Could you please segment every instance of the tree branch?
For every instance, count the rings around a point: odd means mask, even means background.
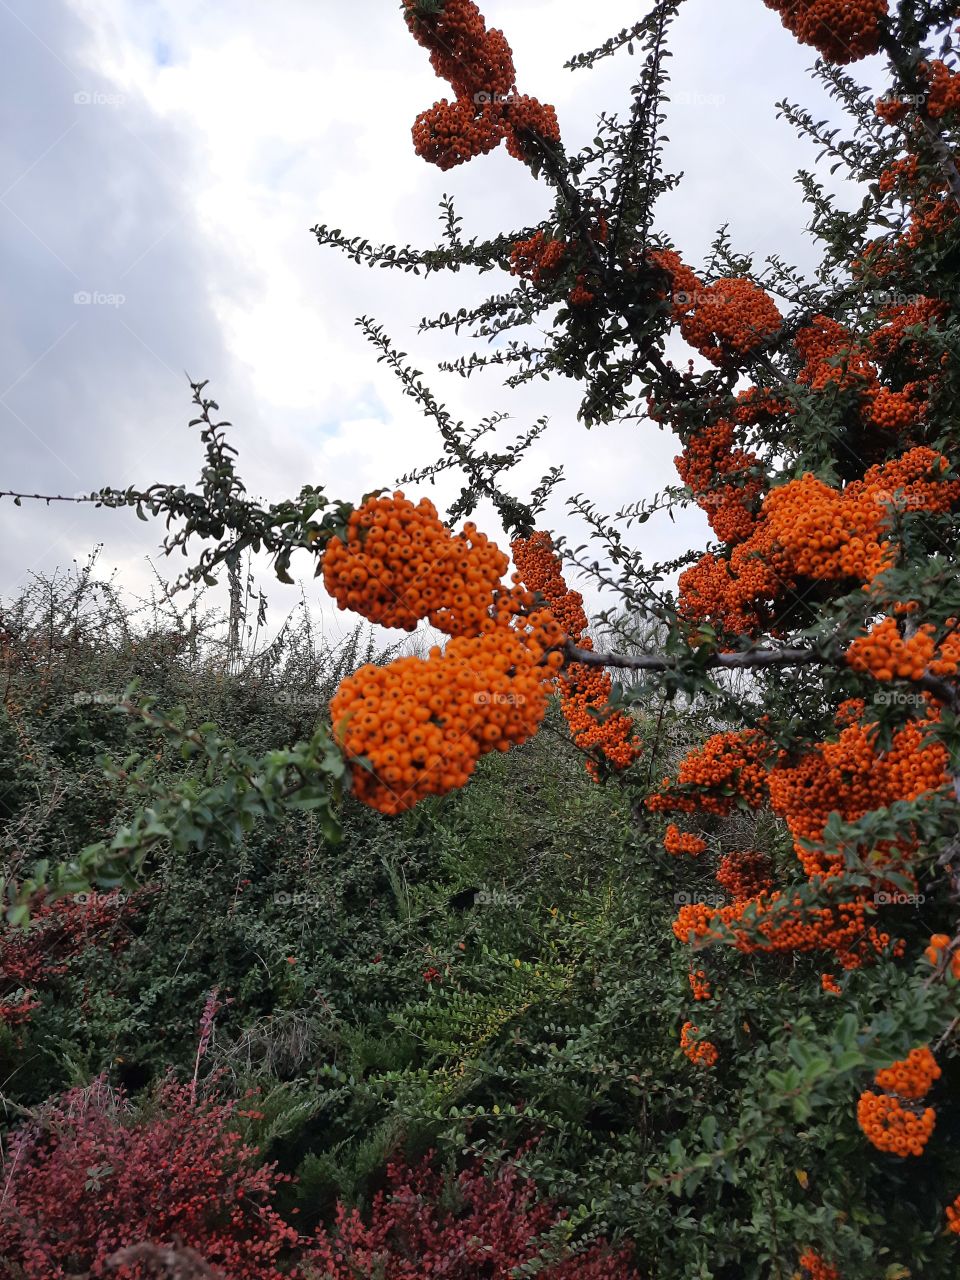
[[[714,653],[704,663],[705,668],[719,668],[731,670],[810,665],[819,665],[841,667],[845,661],[843,654],[835,650],[827,651],[797,647],[791,648],[759,648],[736,652]],[[591,667],[608,667],[633,670],[666,671],[676,669],[678,664],[677,658],[662,654],[627,655],[583,649],[568,638],[564,646],[564,652],[569,661]],[[957,688],[949,681],[927,673],[918,679],[911,681],[946,705],[956,708],[960,705]]]

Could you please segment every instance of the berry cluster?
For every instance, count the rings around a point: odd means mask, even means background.
[[[947,934],[933,934],[924,952],[925,958],[933,965],[938,967],[943,963],[944,957],[951,945],[952,940]],[[950,973],[955,978],[960,979],[960,951],[955,950],[950,953]]]
[[[851,63],[878,51],[881,38],[881,24],[888,14],[888,0],[764,0],[765,5],[780,15],[783,26],[802,43],[814,47],[825,60],[841,64]]]
[[[372,496],[350,514],[346,542],[335,536],[327,543],[322,564],[324,587],[342,609],[351,609],[375,623],[411,632],[424,617],[435,627],[451,636],[477,635],[489,617],[492,596],[508,566],[508,557],[469,521],[460,535],[453,534],[440,520],[433,504],[425,497],[416,506],[398,491],[391,497]]]
[[[941,60],[934,60],[929,62],[922,62],[917,66],[918,73],[929,86],[925,105],[927,113],[930,117],[937,119],[960,108],[960,76],[954,72]]]
[[[887,1093],[895,1094],[903,1099],[917,1100],[926,1096],[933,1084],[941,1075],[941,1070],[928,1046],[925,1045],[912,1050],[904,1060],[897,1060],[888,1067],[878,1070],[875,1075],[875,1083]]]
[[[891,943],[890,936],[867,924],[867,911],[872,908],[873,899],[862,896],[851,901],[842,901],[831,907],[807,909],[797,896],[778,892],[766,893],[717,908],[699,902],[681,906],[672,926],[674,936],[682,943],[730,941],[743,954],[806,953],[825,952],[834,954],[845,969],[859,969],[869,959],[887,951]]]
[[[922,445],[891,461],[869,467],[862,480],[853,481],[841,490],[833,488],[810,473],[772,489],[762,501],[754,532],[724,559],[709,553],[679,576],[680,613],[692,621],[708,621],[733,634],[754,634],[769,624],[777,601],[795,591],[801,579],[827,582],[853,580],[867,584],[896,562],[897,546],[890,536],[894,507],[914,512],[942,512],[951,510],[960,498],[960,482],[942,478],[950,465],[945,457]]]
[[[829,1264],[817,1253],[812,1249],[806,1249],[799,1259],[799,1265],[806,1273],[804,1280],[841,1280],[839,1269]]]
[[[742,358],[776,335],[782,327],[783,317],[771,298],[748,278],[727,278],[698,289],[693,301],[678,305],[681,333],[685,340],[711,362],[719,366],[734,358]]]
[[[465,784],[481,756],[495,749],[504,751],[535,733],[545,714],[555,672],[563,659],[554,646],[562,638],[559,627],[546,613],[530,615],[526,632],[509,627],[505,620],[484,635],[454,638],[443,652],[435,646],[427,659],[407,656],[382,667],[367,664],[342,682],[330,705],[335,736],[351,763],[355,793],[360,800],[386,814],[399,814],[429,794],[442,794]]]
[[[567,253],[567,241],[547,237],[542,229],[526,240],[519,241],[514,244],[511,253],[511,274],[523,277],[538,285],[552,279],[562,267]]]
[[[682,453],[674,459],[680,477],[692,491],[698,504],[705,512],[711,527],[721,541],[733,543],[746,540],[755,529],[755,507],[764,491],[764,481],[757,473],[758,455],[734,447],[734,423],[720,420],[691,434]]]
[[[526,140],[532,132],[552,142],[559,141],[559,128],[554,109],[529,96],[516,94],[516,75],[511,50],[502,31],[487,28],[474,0],[445,0],[439,8],[423,9],[418,0],[404,0],[406,22],[417,42],[430,51],[430,61],[438,77],[448,80],[456,96],[453,102],[443,99],[418,116],[412,130],[416,153],[445,171],[480,154],[488,154],[506,138],[509,153],[519,159],[526,160]]]
[[[960,659],[960,633],[952,629],[939,646],[934,639],[936,628],[931,624],[923,624],[908,637],[902,637],[896,619],[889,617],[871,627],[867,635],[855,639],[847,649],[846,660],[857,671],[868,672],[881,682],[902,679],[920,680],[928,670],[937,675],[951,675],[956,673]],[[957,620],[948,620],[947,626],[954,626]]]
[[[869,1090],[860,1095],[857,1111],[858,1123],[870,1142],[880,1150],[901,1156],[921,1154],[935,1126],[935,1110],[929,1106],[921,1110],[919,1104],[942,1072],[928,1046],[922,1046],[911,1051],[907,1058],[877,1072],[874,1081],[884,1092],[881,1096]]]
[[[648,254],[648,261],[665,272],[671,283],[671,293],[661,292],[661,297],[670,301],[672,317],[679,322],[681,333],[685,340],[712,363],[722,366],[734,359],[741,359],[776,335],[782,327],[783,317],[770,297],[749,279],[738,277],[725,278],[705,286],[674,250],[654,250]]]
[[[878,1150],[903,1157],[921,1154],[935,1127],[935,1111],[931,1106],[921,1110],[918,1106],[904,1107],[895,1096],[879,1095],[867,1090],[860,1097],[857,1107],[857,1122],[867,1138]]]
[[[641,749],[636,740],[634,724],[630,717],[609,707],[612,681],[607,670],[573,662],[560,678],[561,706],[575,742],[585,751],[598,752],[616,769],[625,769],[639,757]],[[541,595],[565,634],[582,648],[593,649],[592,639],[586,634],[587,619],[583,609],[581,593],[568,590],[549,534],[538,530],[526,539],[517,539],[510,545],[520,578],[527,587]],[[587,768],[593,778],[598,776],[596,762],[588,759]]]
[[[701,969],[689,971],[688,980],[695,1001],[708,1000],[712,998],[712,987],[705,970]]]
[[[715,876],[716,880],[734,902],[744,901],[769,892],[774,886],[773,864],[769,856],[761,851],[736,851],[724,855],[719,862]]]
[[[666,830],[663,841],[664,849],[675,857],[685,854],[696,857],[703,853],[707,848],[707,842],[690,832],[681,832],[675,824],[669,824]]]
[[[666,778],[659,789],[647,797],[646,805],[653,812],[676,811],[690,813],[699,810],[721,816],[729,815],[739,796],[752,808],[759,807],[767,797],[767,775],[771,749],[769,741],[755,729],[735,732],[723,732],[712,736],[687,754],[678,770],[678,787]]]
[[[680,1035],[680,1043],[683,1053],[694,1065],[705,1068],[712,1068],[718,1060],[718,1051],[716,1047],[711,1041],[699,1038],[700,1034],[698,1027],[688,1021],[683,1024]]]
[[[811,325],[799,331],[794,344],[803,362],[796,381],[816,391],[832,388],[838,391],[859,391],[859,410],[865,423],[885,431],[906,433],[923,419],[926,410],[925,381],[906,381],[899,390],[881,384],[879,371],[871,356],[881,354],[892,355],[903,338],[904,332],[911,324],[929,323],[931,316],[919,302],[882,308],[881,315],[886,321],[867,340],[866,348],[857,345],[848,330],[836,321],[821,315],[814,317]]]

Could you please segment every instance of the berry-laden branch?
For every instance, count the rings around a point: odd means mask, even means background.
[[[807,648],[754,648],[738,652],[714,653],[700,660],[700,665],[705,669],[718,668],[732,670],[812,665],[831,666],[842,668],[846,661],[844,655],[838,651],[825,651]],[[589,666],[661,672],[677,669],[678,659],[665,654],[626,655],[582,649],[569,639],[564,643],[564,653],[568,660]],[[928,672],[913,679],[915,684],[945,704],[954,707],[958,706],[958,689],[947,681]]]

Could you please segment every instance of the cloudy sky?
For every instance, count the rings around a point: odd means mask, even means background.
[[[396,0],[11,0],[0,0],[0,94],[6,126],[0,146],[0,247],[5,283],[0,309],[0,424],[4,437],[1,489],[65,495],[162,481],[195,485],[201,461],[186,377],[208,378],[240,452],[239,469],[251,494],[275,501],[315,482],[333,496],[353,499],[440,455],[439,441],[352,324],[364,312],[378,318],[457,417],[469,424],[498,409],[511,413],[501,439],[548,413],[552,424],[512,483],[528,491],[551,465],[562,461],[569,481],[555,494],[545,522],[578,544],[587,538],[563,501],[580,490],[610,512],[675,480],[673,439],[646,422],[585,431],[574,422],[578,397],[560,382],[510,392],[493,374],[467,382],[434,372],[437,361],[468,349],[448,336],[416,337],[418,318],[483,297],[492,276],[417,277],[361,268],[319,247],[308,229],[321,221],[376,241],[432,247],[439,240],[438,198],[454,195],[468,237],[537,222],[550,209],[550,193],[503,149],[444,175],[413,153],[409,129],[417,113],[447,92],[404,27]],[[807,103],[817,118],[833,116],[833,104],[806,73],[814,54],[796,44],[760,0],[688,0],[674,35],[667,163],[686,177],[660,206],[658,220],[693,266],[700,263],[718,226],[728,221],[736,250],[775,252],[809,269],[816,259],[794,175],[814,154],[774,112],[780,98]],[[519,88],[555,104],[568,150],[590,140],[601,109],[626,110],[637,64],[625,55],[574,74],[562,63],[639,18],[648,0],[485,0],[486,23],[503,28],[514,51]],[[133,594],[147,591],[155,566],[171,582],[187,562],[161,556],[162,522],[140,523],[133,512],[1,500],[0,598],[6,603],[37,573],[49,575],[104,543],[100,566]],[[632,534],[650,560],[671,556],[708,535],[698,512],[675,523],[650,521]],[[270,600],[272,631],[300,595],[272,580],[265,562],[254,566]],[[307,562],[296,563],[310,602],[337,636],[348,619],[330,615]],[[422,490],[442,507],[461,486],[450,480]],[[480,524],[504,544],[495,516],[483,509]],[[854,69],[861,79],[879,81],[872,60]]]

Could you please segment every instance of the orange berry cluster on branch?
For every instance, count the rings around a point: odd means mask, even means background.
[[[721,541],[734,543],[746,540],[755,529],[754,509],[765,488],[764,480],[753,472],[759,460],[756,454],[734,447],[734,423],[720,420],[691,434],[682,453],[674,459],[680,477],[692,491],[699,506],[706,512],[711,528]]]
[[[925,735],[937,720],[939,713],[931,710],[925,719],[910,721],[895,732],[887,752],[877,750],[875,725],[850,724],[843,728],[835,742],[819,743],[796,763],[782,763],[771,770],[768,781],[772,809],[787,822],[798,858],[809,877],[836,873],[841,868],[842,855],[819,847],[831,812],[837,811],[845,821],[854,822],[872,810],[938,790],[949,783],[947,750],[941,743],[924,741]],[[877,844],[872,851],[875,859],[881,855],[889,859],[888,869],[904,870],[904,863],[917,849],[917,841],[906,831],[892,848],[889,842]],[[805,847],[805,842],[815,845],[813,849]]]
[[[952,1203],[952,1204],[946,1207],[947,1226],[949,1231],[954,1234],[960,1235],[960,1195],[958,1195]]]
[[[838,996],[842,994],[842,988],[833,975],[829,973],[825,973],[821,975],[821,984],[822,990],[826,993]]]
[[[608,708],[613,682],[607,670],[573,662],[560,678],[561,706],[575,742],[586,751],[597,750],[617,769],[627,768],[641,753],[632,719],[625,713]],[[551,614],[568,637],[583,649],[593,649],[592,640],[586,635],[587,619],[583,609],[581,593],[568,589],[550,535],[537,530],[529,538],[514,540],[511,547],[518,574],[526,586],[544,598]],[[596,763],[588,759],[587,770],[595,779],[599,776]]]
[[[890,936],[867,924],[866,911],[872,901],[861,895],[829,907],[808,908],[795,896],[778,892],[759,896],[717,908],[699,902],[681,906],[672,925],[674,935],[679,942],[689,944],[727,941],[744,954],[802,953],[825,952],[834,954],[845,969],[859,968],[869,959],[887,950],[891,943]]]
[[[941,60],[922,61],[917,68],[918,75],[922,77],[929,87],[925,105],[927,113],[930,117],[937,119],[960,108],[960,76],[954,72]]]
[[[801,43],[814,47],[825,60],[841,64],[851,63],[880,50],[881,24],[888,14],[887,0],[764,0],[765,5],[780,15],[782,23]]]
[[[886,1092],[895,1094],[904,1099],[917,1100],[926,1096],[933,1084],[942,1075],[941,1070],[928,1046],[922,1046],[911,1050],[906,1059],[897,1061],[875,1073],[875,1083]]]
[[[911,511],[949,512],[960,499],[960,481],[941,479],[949,464],[945,457],[921,445],[891,461],[870,467],[862,478],[838,491],[809,473],[770,490],[762,502],[754,532],[724,560],[709,553],[679,576],[680,615],[692,621],[708,621],[731,633],[754,634],[769,622],[771,609],[784,594],[794,590],[800,578],[830,582],[852,579],[868,583],[896,562],[897,548],[888,536],[892,522],[891,505]]]
[[[868,351],[856,344],[849,331],[835,320],[818,314],[809,326],[799,331],[794,345],[804,361],[796,381],[818,392],[830,387],[842,390],[860,389],[862,411],[865,422],[884,430],[905,432],[921,420],[926,410],[923,382],[906,382],[900,390],[881,385],[879,371]],[[913,303],[884,309],[889,320],[866,340],[871,352],[894,351],[894,344],[908,324],[921,322],[921,310]],[[890,311],[903,313],[900,317],[891,316]]]
[[[501,108],[494,104],[479,105],[463,98],[452,102],[442,99],[418,115],[412,130],[415,151],[421,157],[444,171],[448,170],[477,156],[490,153],[502,142],[504,134]]]
[[[908,638],[901,637],[896,619],[889,617],[871,627],[868,634],[853,641],[846,652],[846,660],[855,671],[868,672],[881,681],[890,681],[897,678],[920,680],[929,669],[939,675],[955,674],[960,653],[960,635],[954,630],[939,647],[934,640],[936,629],[932,624],[923,624]]]
[[[330,704],[335,736],[351,763],[355,794],[360,800],[386,814],[399,814],[427,795],[440,795],[465,784],[481,756],[495,749],[504,751],[535,733],[545,714],[556,670],[563,656],[548,647],[559,639],[559,630],[547,615],[531,615],[526,635],[502,623],[476,637],[456,636],[443,652],[435,646],[427,659],[404,657],[383,667],[367,664],[342,682]],[[363,757],[370,761],[370,770],[359,763]]]
[[[424,10],[417,0],[404,0],[406,23],[419,44],[430,51],[430,61],[438,77],[448,80],[457,98],[453,103],[444,99],[419,115],[412,129],[416,153],[445,170],[492,150],[505,138],[511,155],[526,160],[522,131],[533,130],[549,141],[559,142],[559,130],[554,109],[515,91],[516,74],[511,50],[502,31],[487,28],[474,0],[445,0],[439,9]]]
[[[799,1259],[799,1265],[806,1273],[804,1280],[841,1280],[839,1269],[827,1263],[821,1256],[811,1249],[807,1249]]]
[[[870,1090],[860,1095],[857,1107],[857,1119],[859,1126],[869,1140],[878,1150],[903,1157],[921,1154],[935,1127],[936,1114],[932,1107],[903,1106],[898,1098],[888,1095],[878,1095]]]
[[[676,811],[690,813],[699,810],[721,816],[728,816],[739,796],[752,808],[758,808],[766,798],[767,765],[773,750],[764,735],[754,730],[717,733],[689,752],[680,765],[677,776],[679,787],[675,788],[669,779],[664,779],[660,789],[646,798],[646,806],[653,812]]]
[[[509,564],[509,558],[469,521],[460,535],[453,534],[440,520],[433,504],[425,497],[416,506],[398,491],[391,497],[371,497],[349,515],[346,541],[332,537],[324,551],[322,567],[324,586],[342,609],[352,609],[372,622],[409,631],[425,618],[436,628],[452,636],[478,634],[490,611],[493,594]]]
[[[715,365],[721,365],[744,357],[780,331],[784,319],[772,299],[758,286],[746,278],[736,277],[721,279],[710,285],[704,285],[692,270],[684,265],[678,254],[671,250],[656,250],[648,254],[648,260],[666,272],[672,281],[671,310],[685,340]]]
[[[779,332],[784,319],[773,301],[761,288],[746,278],[727,278],[701,289],[692,304],[686,304],[680,312],[680,330],[685,340],[714,364],[721,365],[733,358],[745,356]]]
[[[708,1000],[712,998],[712,987],[705,970],[701,969],[689,971],[688,980],[693,996],[696,1001]]]
[[[521,276],[538,285],[554,277],[563,265],[567,252],[567,246],[564,240],[547,238],[545,232],[541,230],[528,239],[516,242],[511,253],[511,274]]]
[[[403,658],[382,667],[368,664],[342,682],[330,705],[335,737],[350,763],[357,798],[386,814],[400,813],[428,794],[442,794],[465,783],[482,754],[526,740],[540,725],[562,661],[563,628],[548,611],[536,608],[533,594],[518,585],[506,589],[499,583],[509,559],[470,522],[458,536],[441,523],[432,504],[425,499],[415,506],[398,491],[391,497],[371,497],[350,514],[345,538],[331,538],[322,565],[325,585],[342,608],[352,608],[374,622],[410,630],[423,618],[453,637],[444,652],[435,646],[427,659]]]
[[[707,847],[706,841],[690,832],[681,832],[675,824],[669,824],[665,833],[663,843],[665,850],[676,857],[685,854],[696,857],[703,853]]]
[[[772,890],[774,883],[773,864],[769,856],[761,851],[735,851],[722,856],[714,877],[734,902],[749,900]]]
[[[718,1051],[716,1047],[711,1041],[704,1039],[699,1039],[699,1028],[689,1021],[682,1025],[680,1038],[681,1048],[684,1054],[694,1065],[705,1068],[712,1068],[718,1060]]]
[[[952,940],[947,934],[933,934],[924,953],[925,957],[931,965],[938,966],[942,963],[944,954],[950,946]],[[954,950],[951,955],[950,962],[950,972],[954,978],[960,979],[960,950]]]

